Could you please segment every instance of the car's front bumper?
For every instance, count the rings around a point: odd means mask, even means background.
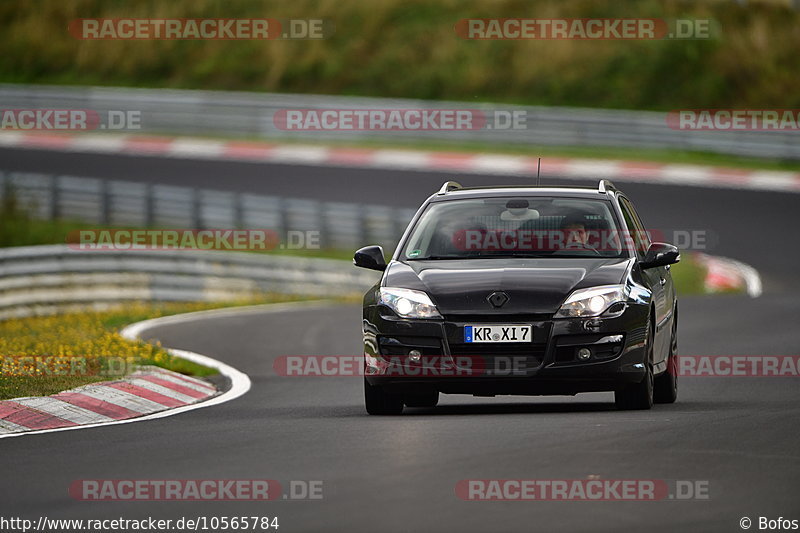
[[[617,318],[595,319],[555,319],[539,316],[498,315],[486,316],[448,316],[443,320],[408,320],[382,314],[377,307],[366,308],[364,317],[365,374],[369,383],[400,391],[407,390],[435,389],[441,392],[483,395],[508,394],[534,395],[545,394],[574,394],[580,392],[617,390],[624,384],[641,381],[645,375],[644,356],[648,306],[632,304]],[[534,328],[533,343],[464,343],[464,326],[481,324],[530,324]],[[577,351],[584,347],[589,348],[592,357],[585,361],[578,360]],[[408,355],[413,350],[419,351],[418,362]]]

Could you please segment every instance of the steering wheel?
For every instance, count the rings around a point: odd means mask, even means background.
[[[565,250],[578,248],[579,249],[593,251],[597,256],[602,254],[596,249],[588,245],[588,244],[576,242],[568,243],[564,248]]]

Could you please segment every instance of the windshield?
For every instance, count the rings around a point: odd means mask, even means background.
[[[455,200],[431,204],[417,222],[406,243],[401,256],[401,260],[422,260],[509,257],[582,257],[622,257],[626,241],[621,234],[609,201],[577,198],[545,197],[495,197],[489,198]]]

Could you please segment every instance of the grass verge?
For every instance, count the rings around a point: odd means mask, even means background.
[[[298,297],[271,294],[246,302],[181,303],[156,304],[138,303],[100,312],[92,311],[44,317],[32,317],[0,321],[0,400],[18,397],[43,396],[95,382],[121,378],[138,365],[153,365],[182,373],[201,377],[215,374],[216,370],[173,356],[158,344],[128,341],[118,333],[125,325],[145,319],[174,314],[247,304],[299,301]]]
[[[707,269],[693,254],[682,253],[680,262],[671,266],[672,278],[679,296],[690,294],[702,294],[706,293],[704,280],[705,280]]]

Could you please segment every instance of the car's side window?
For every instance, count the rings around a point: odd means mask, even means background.
[[[642,259],[650,244],[649,239],[641,222],[627,198],[620,197],[619,200],[622,213],[634,247],[639,257]]]
[[[646,253],[649,248],[651,244],[650,235],[640,216],[638,214],[634,206],[630,202],[627,198],[623,198],[628,204],[628,205],[637,227],[641,242],[643,253]]]

